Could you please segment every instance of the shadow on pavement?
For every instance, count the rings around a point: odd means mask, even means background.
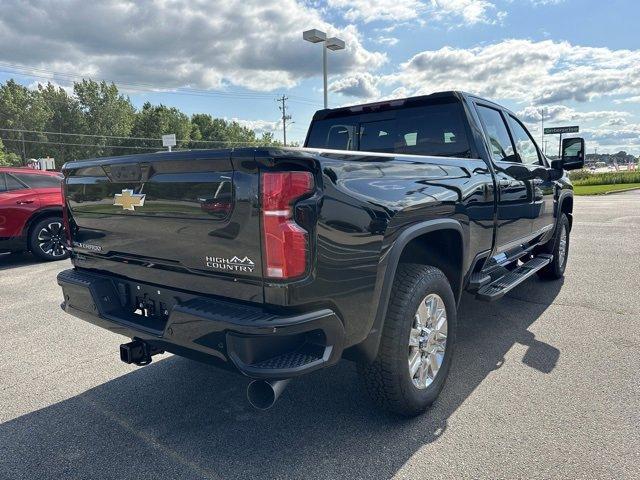
[[[82,394],[0,425],[0,478],[53,478],[256,478],[292,477],[334,478],[339,476],[380,478],[391,477],[423,446],[446,434],[448,419],[492,371],[501,367],[506,353],[517,343],[528,346],[523,363],[544,373],[552,372],[560,354],[559,350],[536,339],[528,329],[551,304],[562,286],[562,281],[548,283],[532,280],[521,286],[537,299],[535,303],[510,298],[491,304],[480,303],[467,295],[461,305],[458,350],[447,385],[433,408],[423,416],[412,419],[400,419],[376,412],[364,394],[353,365],[347,362],[293,381],[274,408],[266,412],[255,412],[245,400],[246,379],[177,357],[171,357],[103,384]]]
[[[0,271],[8,269],[41,263],[43,263],[30,253],[26,252],[21,252],[17,253],[0,253]]]

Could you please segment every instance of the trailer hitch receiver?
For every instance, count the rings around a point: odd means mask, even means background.
[[[152,356],[157,354],[164,353],[163,351],[140,340],[134,340],[131,342],[120,345],[120,358],[124,363],[142,366],[149,364],[152,360]]]

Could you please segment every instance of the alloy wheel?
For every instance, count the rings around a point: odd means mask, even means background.
[[[559,245],[558,252],[558,258],[561,269],[565,262],[567,251],[567,241],[568,235],[566,226],[563,226],[560,235]]]
[[[37,240],[38,248],[45,254],[51,257],[56,258],[62,257],[66,254],[65,243],[65,232],[62,223],[57,221],[53,221],[44,226],[38,233]]]
[[[444,302],[438,294],[429,294],[421,302],[415,314],[413,323],[409,338],[408,368],[413,384],[419,389],[425,389],[434,381],[444,360],[448,330],[446,308]]]

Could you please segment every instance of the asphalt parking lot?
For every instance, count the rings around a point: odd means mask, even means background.
[[[168,354],[143,369],[122,364],[118,358],[119,337],[64,314],[58,307],[61,296],[54,276],[70,263],[37,263],[28,255],[0,257],[0,479],[78,478],[136,479],[299,478],[640,478],[640,274],[640,191],[608,196],[577,198],[568,269],[565,280],[547,283],[532,279],[495,304],[480,303],[468,296],[462,300],[458,350],[448,383],[434,407],[423,417],[403,421],[374,411],[359,385],[354,366],[346,362],[293,382],[273,410],[256,412],[245,401],[246,379]]]

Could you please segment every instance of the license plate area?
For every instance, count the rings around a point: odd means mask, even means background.
[[[116,281],[115,286],[127,321],[156,332],[163,332],[173,306],[181,301],[173,292],[165,289],[137,283],[133,282],[124,282]]]

